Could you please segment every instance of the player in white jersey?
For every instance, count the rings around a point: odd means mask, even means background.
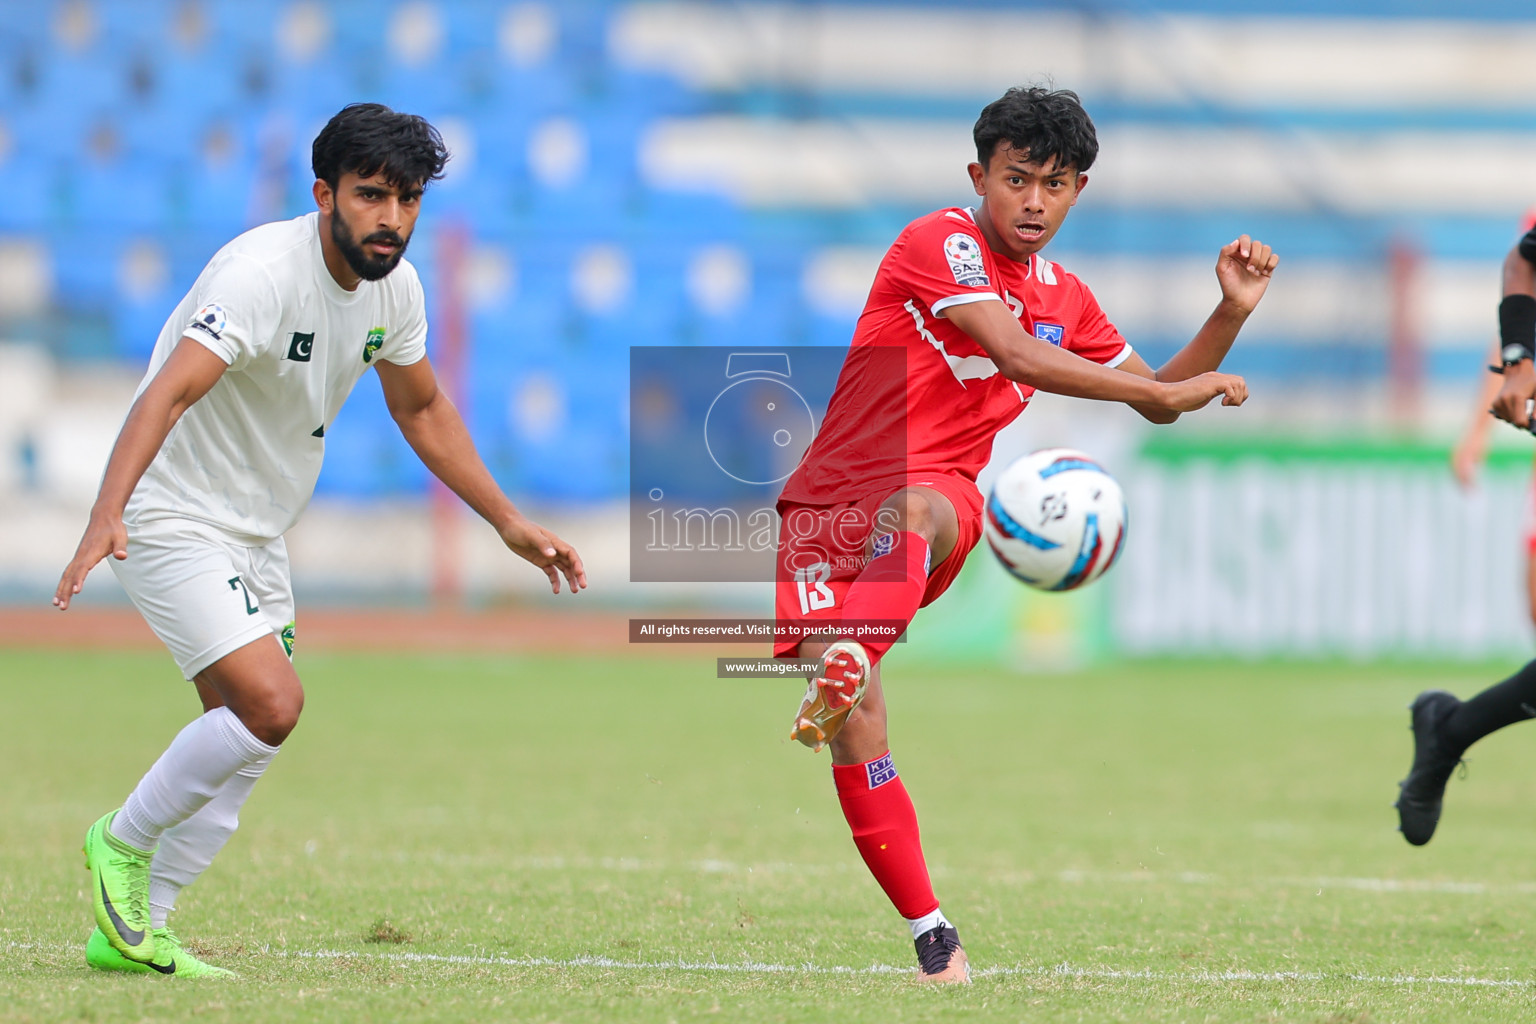
[[[228,974],[191,956],[165,925],[179,892],[205,870],[237,826],[240,806],[299,718],[304,692],[291,663],[294,609],[283,537],[310,500],[323,457],[326,431],[363,372],[376,368],[392,417],[425,465],[496,529],[508,548],[544,571],[558,595],[563,575],[573,593],[587,585],[582,562],[570,545],[522,516],[488,474],[454,405],[439,389],[425,349],[427,328],[422,287],[404,256],[427,184],[440,177],[449,154],[427,121],[377,104],[353,104],[333,117],[313,143],[316,213],[247,231],[217,252],[167,322],[109,460],[84,538],[61,579],[53,603],[66,610],[91,568],[106,557],[128,594],[196,688],[206,712],[180,732],[119,809],[104,816],[87,832],[85,851],[97,929],[86,949],[89,964],[104,969],[196,975]]]

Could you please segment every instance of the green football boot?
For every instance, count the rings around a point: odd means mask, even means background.
[[[155,940],[151,929],[148,896],[149,871],[153,855],[133,848],[111,834],[108,826],[117,811],[102,816],[87,832],[83,848],[86,868],[92,873],[92,905],[97,926],[112,947],[129,959],[147,963],[155,957]]]
[[[237,976],[234,972],[205,963],[183,947],[178,939],[168,928],[154,929],[155,955],[153,962],[145,963],[129,959],[113,947],[104,933],[98,928],[92,932],[86,948],[86,959],[88,966],[96,970],[169,975],[194,978],[232,978]]]

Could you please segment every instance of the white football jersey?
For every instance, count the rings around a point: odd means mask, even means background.
[[[131,525],[169,517],[207,522],[246,544],[261,544],[281,536],[297,519],[311,499],[323,458],[325,433],[361,375],[380,359],[404,366],[424,358],[427,328],[422,288],[416,270],[405,259],[382,281],[363,281],[350,293],[334,280],[323,261],[317,213],[257,227],[233,239],[214,256],[162,328],[140,393],[184,337],[198,341],[230,366],[212,389],[181,416],[130,498],[123,518]]]

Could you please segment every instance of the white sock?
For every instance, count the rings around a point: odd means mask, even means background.
[[[227,707],[220,707],[201,716],[183,729],[137,785],[111,823],[110,831],[120,840],[146,852],[154,849],[164,831],[185,821],[208,803],[240,768],[271,757],[279,749],[259,741]]]
[[[933,912],[920,918],[912,919],[905,919],[910,926],[913,939],[915,940],[928,931],[941,925],[948,927],[952,927],[943,914],[941,908],[936,908]]]
[[[205,871],[239,825],[239,812],[258,779],[270,764],[273,754],[240,768],[205,805],[188,819],[164,831],[150,868],[149,895],[152,928],[164,928],[180,891],[191,884]]]

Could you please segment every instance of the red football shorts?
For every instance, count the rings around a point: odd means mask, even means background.
[[[781,522],[775,586],[775,617],[782,634],[774,646],[774,657],[794,657],[799,645],[799,637],[781,638],[787,624],[802,628],[811,623],[840,621],[842,604],[849,588],[867,563],[870,538],[893,531],[889,515],[882,517],[879,509],[895,489],[873,493],[857,500],[827,505],[813,505],[781,500],[777,507]],[[926,607],[946,591],[958,575],[969,552],[982,537],[983,498],[973,482],[958,475],[912,476],[905,486],[921,486],[940,492],[953,506],[958,520],[958,538],[954,549],[941,563],[931,566],[921,605]]]

